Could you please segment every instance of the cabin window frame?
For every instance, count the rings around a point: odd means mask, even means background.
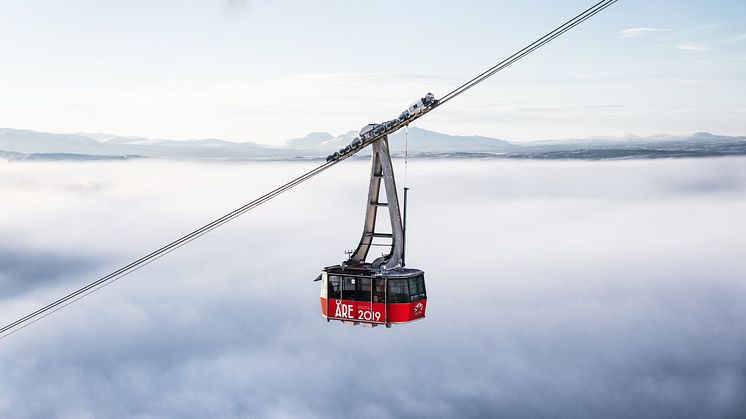
[[[332,299],[341,300],[342,295],[342,291],[341,286],[343,276],[339,275],[328,275],[327,299]]]
[[[342,280],[340,289],[341,291],[340,300],[356,301],[357,288],[357,284],[356,277],[352,276],[341,276]],[[353,298],[348,298],[351,296]]]
[[[407,282],[409,290],[409,294],[410,302],[414,302],[421,301],[427,299],[426,288],[425,284],[424,275],[417,275],[407,279]],[[417,289],[413,289],[413,282],[415,282],[414,286],[421,285],[421,290]]]
[[[356,277],[356,286],[355,301],[365,303],[372,303],[373,277]],[[367,291],[363,289],[365,280],[368,282],[367,287],[368,287]],[[361,299],[361,297],[364,298],[366,299]]]
[[[398,304],[409,303],[409,293],[408,278],[387,278],[387,303],[394,304]]]

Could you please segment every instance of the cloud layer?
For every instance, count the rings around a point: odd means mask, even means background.
[[[628,28],[620,31],[619,36],[623,38],[642,37],[651,34],[663,32],[667,32],[668,29],[657,28],[643,27],[636,28]]]
[[[407,178],[412,188],[407,260],[426,271],[429,299],[427,320],[401,327],[368,329],[326,323],[319,315],[317,283],[311,283],[321,266],[341,261],[345,249],[355,246],[361,227],[368,171],[367,162],[348,162],[117,283],[0,342],[0,417],[179,417],[549,417],[742,417],[746,409],[746,288],[742,256],[746,251],[746,173],[743,158],[618,162],[410,161]],[[13,290],[0,307],[3,323],[38,307],[72,287],[87,283],[310,168],[308,163],[202,163],[141,161],[109,163],[36,163],[0,165],[0,190],[6,199],[0,208],[3,290]]]

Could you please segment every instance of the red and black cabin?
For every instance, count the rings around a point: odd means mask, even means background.
[[[407,323],[424,318],[427,300],[423,270],[402,267],[381,271],[364,268],[356,269],[336,265],[323,269],[321,277],[322,283],[320,296],[322,315],[329,320],[338,320],[355,324],[363,324],[373,326],[381,324],[389,327],[393,324]]]

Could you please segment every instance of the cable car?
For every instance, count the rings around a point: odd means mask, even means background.
[[[387,325],[412,322],[424,318],[427,301],[423,270],[402,267],[381,271],[370,270],[364,267],[358,268],[337,265],[325,268],[322,272],[321,305],[322,315],[329,320],[338,320],[354,324],[361,323],[368,325]]]
[[[389,149],[387,135],[372,143],[372,166],[364,227],[361,239],[357,247],[345,262],[324,268],[317,280],[322,282],[320,299],[322,316],[328,321],[335,320],[354,325],[378,326],[407,323],[425,318],[427,299],[424,274],[422,270],[405,266],[405,245],[407,188],[404,189],[404,221],[402,221]],[[387,232],[376,231],[376,221],[379,207],[388,209],[391,231]],[[387,247],[390,251],[370,262],[366,262],[370,249],[377,246]],[[380,202],[381,180],[384,185],[386,202]]]

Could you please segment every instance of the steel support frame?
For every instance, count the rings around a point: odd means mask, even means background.
[[[377,269],[389,269],[402,266],[404,239],[403,227],[392,163],[388,143],[388,136],[383,136],[372,143],[372,155],[371,159],[372,165],[365,220],[361,239],[356,249],[351,255],[348,264],[359,264],[364,263],[372,245],[374,237],[386,237],[390,234],[391,242],[391,248],[389,254],[379,257],[372,262],[372,266]],[[391,229],[391,233],[380,233],[375,231],[377,214],[379,206],[388,208]],[[379,201],[381,181],[383,181],[387,205]]]

